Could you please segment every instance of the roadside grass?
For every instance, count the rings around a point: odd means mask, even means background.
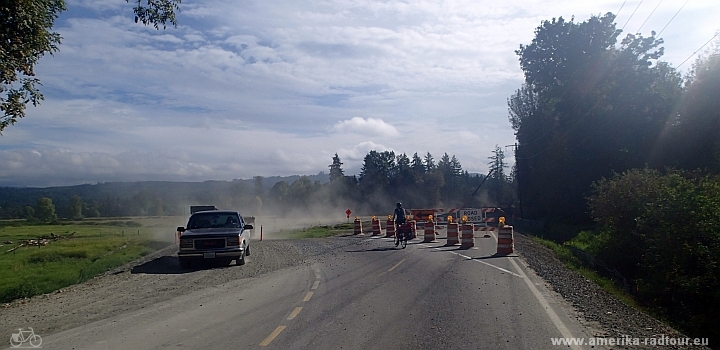
[[[645,311],[649,311],[640,306],[633,297],[621,288],[611,279],[600,275],[594,270],[588,267],[578,258],[564,245],[558,244],[552,241],[534,236],[528,236],[538,243],[552,250],[561,262],[562,262],[570,269],[578,273],[587,279],[598,285],[624,303],[631,307]]]
[[[314,226],[306,228],[296,230],[289,232],[290,236],[294,238],[321,238],[339,235],[352,233],[353,227],[353,223],[341,223],[334,225],[324,225]]]
[[[17,299],[52,292],[70,285],[86,281],[100,274],[134,260],[173,243],[175,225],[170,223],[163,227],[158,227],[154,224],[148,227],[149,220],[142,218],[113,218],[104,220],[85,220],[54,225],[19,225],[16,221],[9,225],[0,225],[0,302],[7,302]],[[42,236],[50,236],[51,233],[69,238],[51,240],[46,246],[25,246],[8,252],[19,245],[21,240],[36,239]],[[169,222],[178,222],[171,218]]]

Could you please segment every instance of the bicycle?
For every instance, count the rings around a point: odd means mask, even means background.
[[[401,224],[397,225],[396,229],[395,246],[400,245],[403,250],[406,247],[407,243],[411,238],[411,236],[413,229],[411,224],[406,222]]]
[[[20,347],[24,342],[29,342],[32,347],[37,348],[41,346],[42,340],[40,336],[35,334],[32,327],[28,327],[29,331],[24,331],[20,328],[18,333],[14,333],[11,335],[10,342],[11,346],[14,348]]]

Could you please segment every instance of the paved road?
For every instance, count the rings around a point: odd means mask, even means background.
[[[345,237],[359,242],[315,258],[311,264],[282,269],[260,278],[231,281],[218,286],[197,285],[194,291],[142,309],[43,337],[43,349],[148,349],[164,348],[349,349],[558,349],[550,344],[550,337],[590,337],[563,301],[559,301],[518,257],[494,257],[495,237],[476,239],[476,248],[465,250],[445,246],[443,238],[433,243],[421,243],[421,239],[414,239],[405,250],[395,248],[390,239],[367,237]]]

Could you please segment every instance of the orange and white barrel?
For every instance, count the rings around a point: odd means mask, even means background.
[[[373,218],[372,221],[372,236],[377,236],[381,235],[381,231],[380,220],[376,218]]]
[[[470,248],[475,246],[474,224],[470,223],[471,224],[463,224],[460,228],[461,239],[460,240],[461,248]]]
[[[385,237],[394,237],[395,235],[395,229],[394,222],[390,219],[388,219],[386,223],[386,233]]]
[[[498,238],[497,251],[496,255],[505,255],[514,253],[513,227],[511,226],[498,227]]]
[[[458,233],[459,233],[458,229],[459,225],[460,224],[452,222],[447,224],[447,240],[446,245],[450,246],[459,244],[459,237]]]
[[[424,238],[423,243],[427,243],[436,242],[435,237],[435,225],[433,221],[429,220],[424,223]]]
[[[363,233],[362,228],[362,224],[359,218],[357,216],[354,221],[354,229],[353,234],[356,235],[362,235]]]

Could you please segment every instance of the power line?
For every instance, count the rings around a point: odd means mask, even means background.
[[[657,9],[662,3],[665,0],[660,0],[660,1],[656,7],[653,10],[650,14],[638,29],[636,32],[636,33],[640,33],[640,31],[642,28],[647,22],[651,17]]]
[[[616,17],[618,16],[621,11],[624,7],[627,1],[628,0],[625,0],[618,11],[616,13]]]
[[[645,0],[641,0],[637,7],[636,8],[626,22],[621,29],[622,30],[624,30],[625,27],[634,15],[639,8],[640,6],[644,1]]]
[[[660,35],[674,19],[681,11],[690,0],[687,0],[682,6],[669,21],[662,29],[657,35],[659,37]]]
[[[703,45],[686,59],[679,65],[678,65],[677,69],[678,69],[691,58],[701,50],[720,34],[720,32],[717,32],[714,36]]]

